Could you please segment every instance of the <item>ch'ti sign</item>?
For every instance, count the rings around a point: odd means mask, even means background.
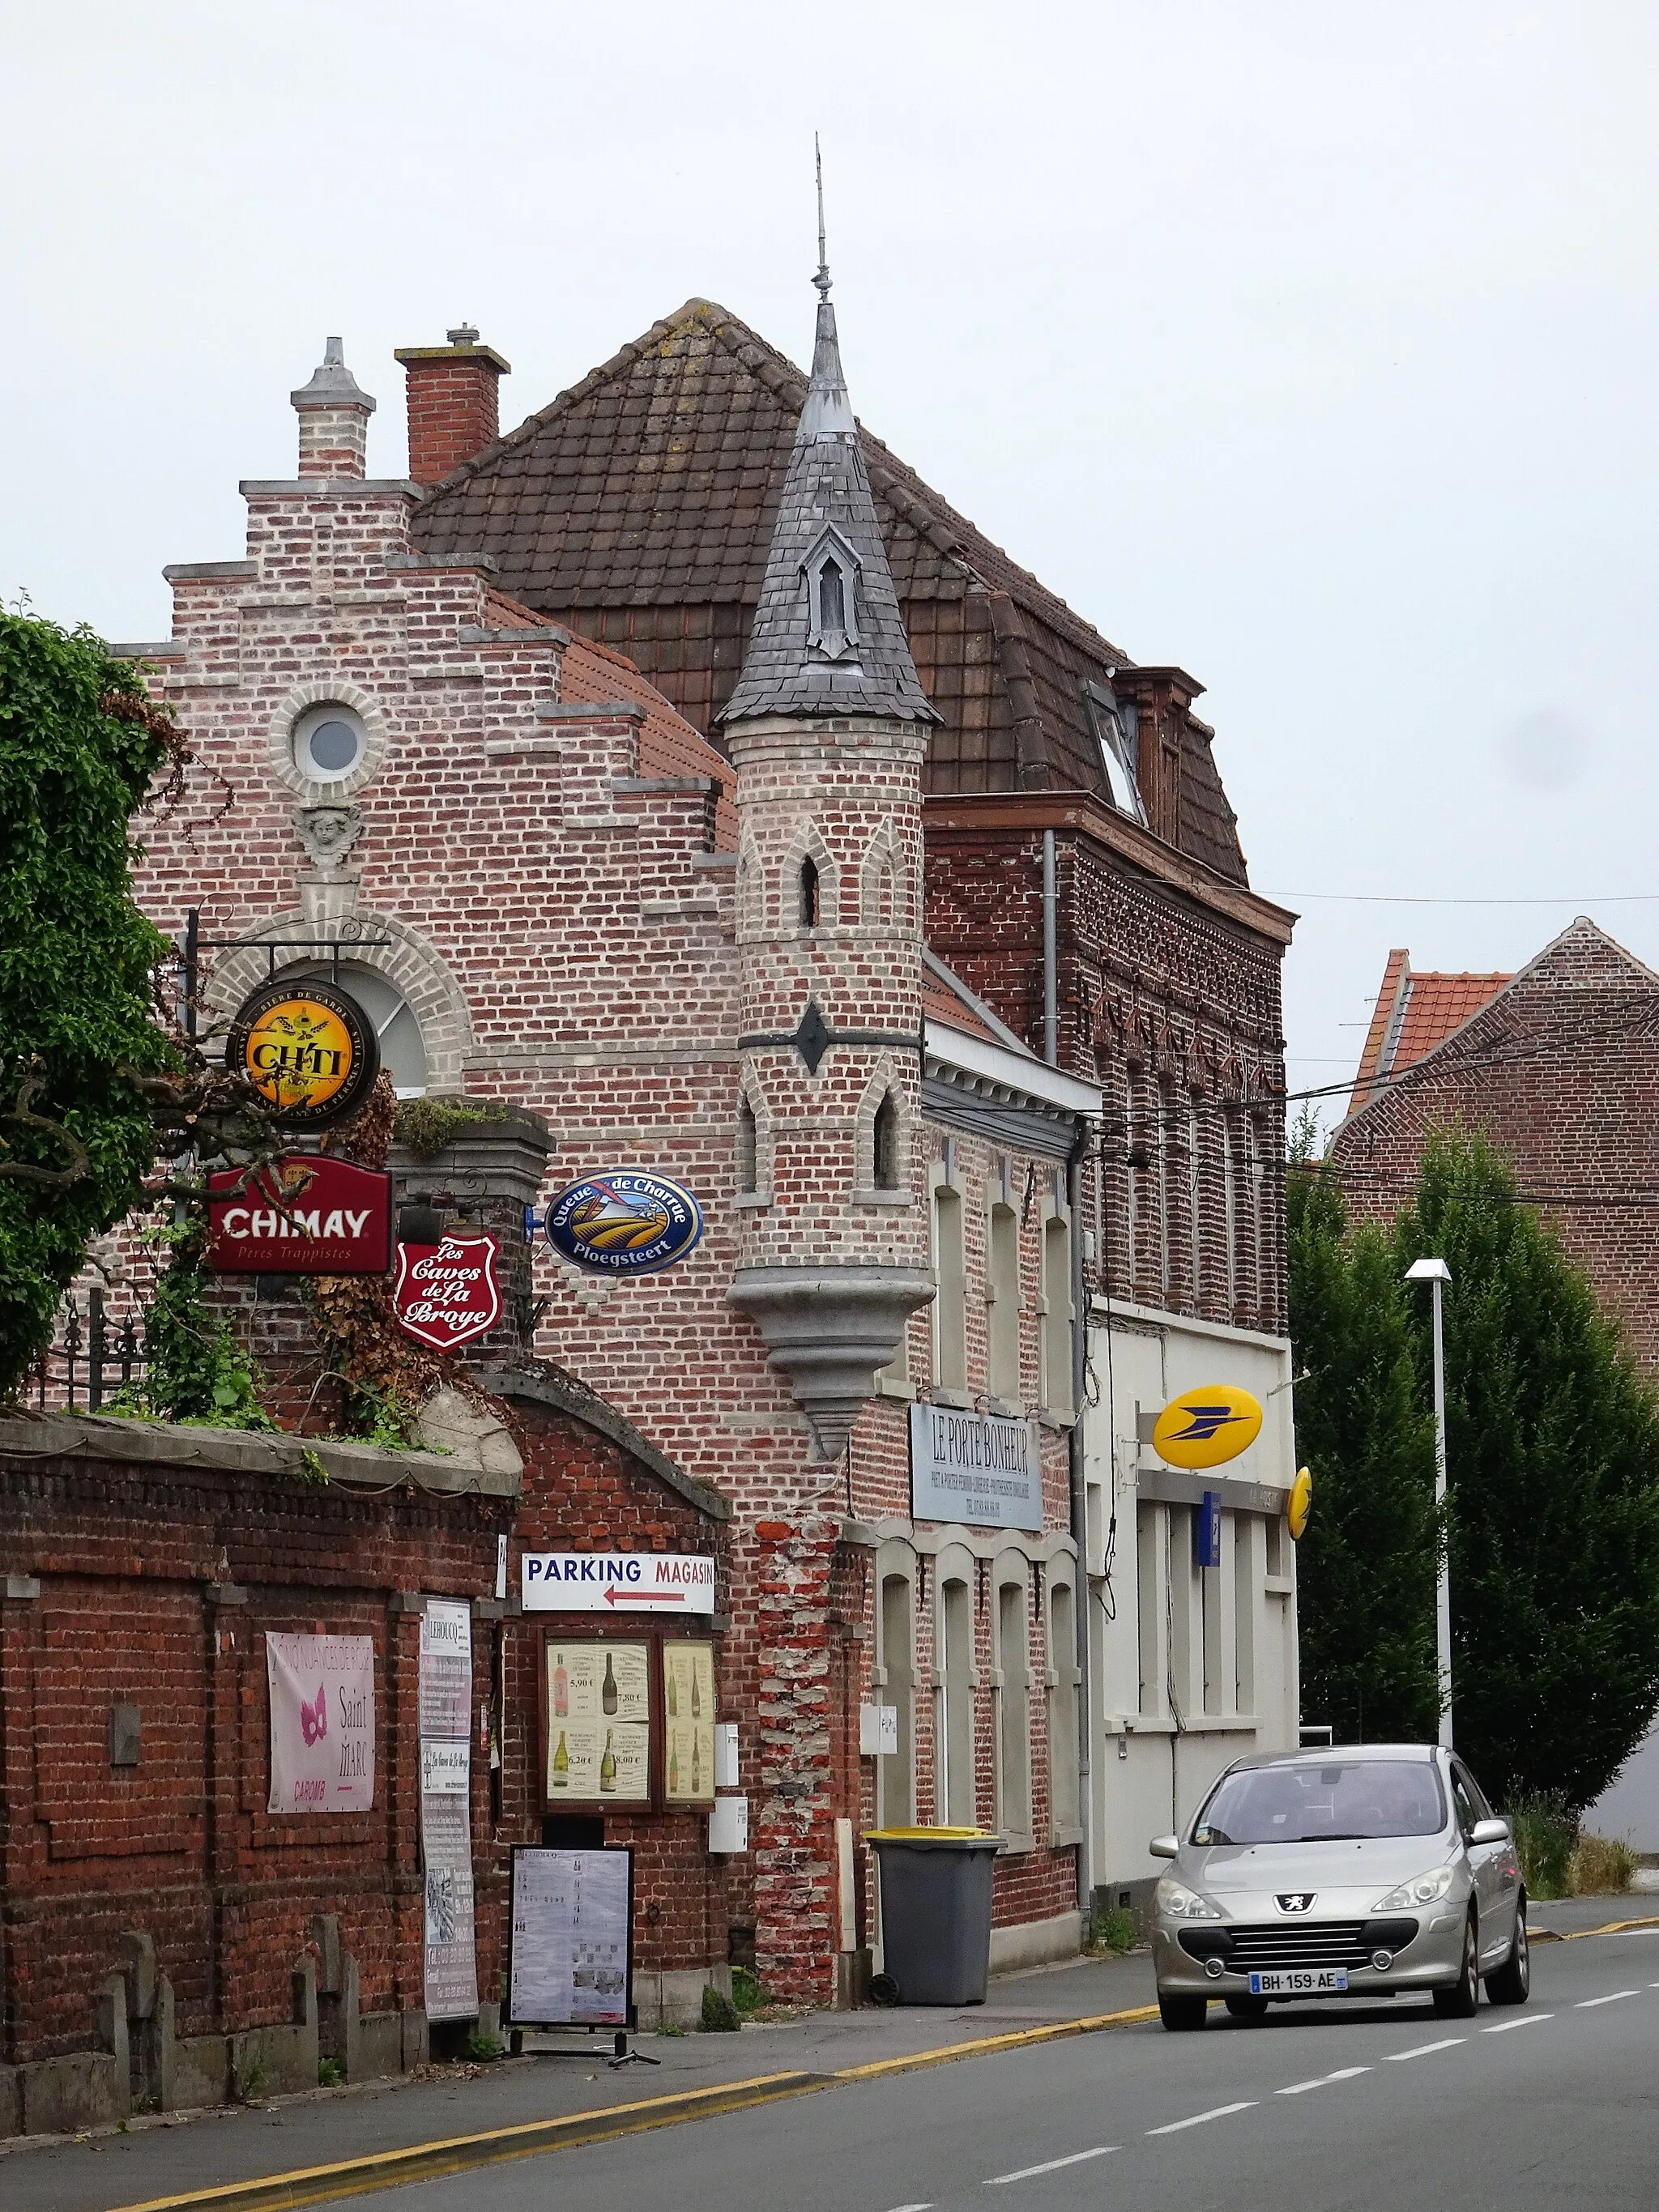
[[[316,1130],[347,1118],[364,1103],[379,1073],[379,1049],[373,1026],[351,996],[331,981],[308,977],[301,982],[279,981],[262,987],[244,1001],[233,1024],[227,1047],[227,1067],[241,1072],[283,1128]]]

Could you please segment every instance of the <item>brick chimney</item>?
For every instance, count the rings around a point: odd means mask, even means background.
[[[477,329],[466,325],[448,331],[447,346],[398,349],[393,356],[406,368],[410,479],[423,486],[433,484],[496,440],[499,434],[499,378],[510,372],[510,364],[495,350],[479,343]]]
[[[368,420],[377,403],[361,390],[343,359],[343,340],[338,336],[326,338],[324,361],[306,386],[291,392],[291,403],[299,416],[299,475],[302,477],[365,477]]]

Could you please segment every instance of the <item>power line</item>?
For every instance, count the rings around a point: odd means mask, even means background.
[[[1334,894],[1328,892],[1286,890],[1281,893],[1264,894],[1274,902],[1293,900],[1306,902],[1328,902],[1439,907],[1540,907],[1571,906],[1581,908],[1613,904],[1659,902],[1659,893],[1503,896],[1455,896],[1434,895]]]

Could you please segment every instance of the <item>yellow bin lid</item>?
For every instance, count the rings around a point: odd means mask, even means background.
[[[945,1840],[970,1840],[1000,1841],[995,1832],[972,1826],[897,1826],[864,1832],[864,1840],[873,1842],[889,1841],[929,1842]]]

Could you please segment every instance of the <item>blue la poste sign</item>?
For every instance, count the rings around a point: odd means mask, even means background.
[[[702,1234],[703,1218],[696,1197],[675,1182],[647,1173],[621,1170],[588,1177],[568,1186],[550,1201],[544,1216],[547,1243],[563,1257],[582,1268],[614,1276],[654,1272],[684,1258]]]

